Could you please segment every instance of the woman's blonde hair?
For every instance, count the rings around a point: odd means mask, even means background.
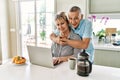
[[[55,21],[58,20],[63,19],[69,24],[68,18],[67,17],[65,13],[66,12],[59,12],[61,13],[57,13],[55,17]]]

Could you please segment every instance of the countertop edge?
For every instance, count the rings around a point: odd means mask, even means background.
[[[120,51],[120,46],[115,46],[111,44],[94,44],[94,48],[96,49],[103,50],[109,50],[116,51]]]

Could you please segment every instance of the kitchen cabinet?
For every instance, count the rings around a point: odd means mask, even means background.
[[[90,15],[92,12],[93,14],[100,13],[120,13],[120,7],[119,9],[120,5],[120,0],[109,0],[111,1],[107,0],[89,0],[89,6],[90,10],[89,8]]]
[[[107,66],[116,67],[120,68],[120,51],[115,50],[111,50],[99,49],[95,49],[95,53],[94,57],[95,55],[94,60],[95,61],[94,64],[99,65]],[[109,48],[109,47],[108,46],[108,48]]]

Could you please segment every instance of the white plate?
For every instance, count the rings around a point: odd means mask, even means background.
[[[20,65],[25,65],[26,63],[19,64],[13,63],[12,63],[13,65],[22,66]]]

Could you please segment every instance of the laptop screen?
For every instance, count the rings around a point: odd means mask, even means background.
[[[50,67],[53,68],[54,66],[53,67],[53,62],[51,50],[52,49],[44,47],[32,46],[27,46],[28,53],[29,57],[30,63],[37,65],[46,67]]]

